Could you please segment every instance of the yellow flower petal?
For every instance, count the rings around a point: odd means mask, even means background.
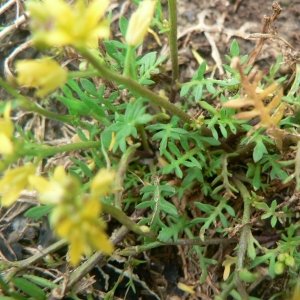
[[[69,252],[70,260],[71,264],[75,266],[78,265],[81,259],[81,257],[84,252],[84,245],[85,245],[84,241],[79,234],[78,236],[74,236],[74,238],[72,241],[72,242],[69,247]]]
[[[8,155],[13,154],[14,146],[12,141],[11,140],[5,133],[1,132],[0,133],[0,153],[4,155]],[[0,121],[0,125],[1,127],[1,123]]]
[[[111,189],[111,185],[114,180],[115,176],[115,172],[111,171],[106,170],[108,169],[101,169],[96,175],[93,179],[90,186],[92,194],[96,197],[103,196],[107,194]]]
[[[98,234],[91,240],[92,245],[97,249],[108,255],[111,255],[114,250],[114,248],[110,241],[108,237],[103,231],[99,230]]]
[[[101,210],[101,203],[99,199],[95,198],[89,198],[89,200],[83,204],[84,206],[81,213],[83,219],[84,218],[95,218],[99,217]]]
[[[27,8],[30,13],[31,17],[30,27],[33,33],[34,41],[37,44],[52,46],[61,46],[72,45],[78,47],[83,47],[98,48],[98,38],[108,38],[109,34],[109,23],[101,21],[109,4],[109,0],[97,0],[91,1],[87,7],[84,0],[77,0],[73,6],[62,0],[44,0],[43,3],[38,3],[34,1],[28,1]]]
[[[0,192],[2,195],[1,204],[4,206],[9,206],[15,202],[19,196],[20,192],[25,189],[28,184],[28,178],[35,173],[35,167],[32,163],[24,166],[6,171],[3,178],[0,181]]]
[[[49,93],[53,91],[57,88],[61,86],[66,82],[68,74],[66,70],[61,67],[57,62],[51,59],[46,58],[39,60],[24,60],[16,62],[16,69],[18,73],[17,80],[17,84],[28,87],[35,87],[39,89],[36,93],[37,96],[42,97]]]
[[[60,165],[55,168],[54,172],[52,177],[48,180],[40,176],[32,176],[29,178],[30,184],[36,188],[40,193],[39,199],[42,203],[47,204],[57,204],[61,202],[72,200],[76,198],[80,185],[76,177],[71,176],[66,174],[64,167]]]

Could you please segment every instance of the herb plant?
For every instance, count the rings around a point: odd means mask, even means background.
[[[297,118],[299,109],[299,63],[293,63],[295,78],[291,86],[285,84],[290,78],[279,76],[279,68],[288,58],[281,54],[267,72],[253,67],[260,43],[252,54],[242,56],[237,42],[233,40],[224,68],[228,74],[223,78],[210,78],[205,60],[188,82],[180,82],[177,49],[176,1],[168,0],[169,19],[164,21],[161,1],[133,1],[139,6],[129,19],[122,16],[119,23],[122,36],[115,40],[110,39],[110,13],[106,14],[109,4],[109,0],[75,1],[72,5],[62,0],[45,0],[41,2],[30,0],[26,2],[33,44],[37,48],[50,51],[50,57],[15,62],[16,76],[0,80],[0,85],[10,93],[11,99],[1,103],[0,135],[1,171],[0,187],[2,208],[6,210],[17,205],[23,192],[35,191],[37,202],[24,213],[31,224],[48,218],[58,240],[48,247],[22,260],[2,260],[0,283],[4,299],[44,299],[58,295],[77,299],[77,294],[90,295],[87,289],[75,289],[76,285],[98,265],[116,259],[125,262],[113,287],[105,292],[105,299],[112,299],[124,277],[128,279],[127,288],[136,292],[136,284],[145,285],[135,274],[135,269],[146,261],[139,255],[160,247],[178,246],[184,252],[184,265],[196,262],[198,275],[195,282],[187,276],[178,285],[187,294],[201,293],[201,286],[209,286],[212,281],[216,288],[207,295],[207,299],[262,299],[255,287],[283,277],[287,283],[284,290],[272,294],[272,299],[298,299],[300,286],[299,270],[300,254],[299,222],[297,217],[300,182],[300,148]],[[12,122],[11,113],[21,109],[75,129],[69,143],[49,146],[43,139],[36,138],[30,128],[24,128]],[[169,38],[170,55],[161,56],[142,47],[147,32],[151,32],[159,40],[158,34]],[[55,264],[66,266],[66,276],[52,282],[32,270],[40,268],[47,270]],[[171,85],[162,93],[158,91],[155,78],[165,74],[165,64],[169,58],[172,63]],[[61,66],[62,49],[75,52],[80,62],[76,71]],[[121,225],[113,232],[103,217],[109,215]],[[69,252],[56,260],[48,258],[67,245]],[[53,112],[48,104],[57,101],[67,113]],[[64,164],[54,162],[63,152],[70,161]],[[121,243],[130,232],[134,233],[131,244]],[[188,112],[189,105],[198,107],[198,115],[193,115]],[[281,194],[282,201],[277,201],[276,194]],[[256,221],[265,222],[262,229]]]

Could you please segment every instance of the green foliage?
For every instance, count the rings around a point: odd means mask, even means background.
[[[161,183],[157,176],[154,180],[152,185],[148,185],[144,186],[141,190],[142,196],[142,202],[135,207],[138,209],[151,208],[152,212],[150,216],[142,220],[141,224],[150,224],[150,228],[156,231],[159,227],[163,226],[162,219],[167,215],[178,216],[178,212],[176,208],[173,204],[166,200],[166,197],[169,197],[175,194],[175,189],[168,185],[163,182]]]
[[[286,108],[280,121],[261,126],[251,107],[246,109],[243,103],[253,100],[245,92],[246,84],[248,89],[254,86],[253,81],[257,79],[257,86],[264,91],[276,84],[271,93],[278,95],[280,86],[286,84],[287,76],[282,77],[278,74],[284,58],[281,54],[265,76],[256,77],[250,73],[252,66],[248,65],[248,55],[241,56],[240,45],[234,39],[226,58],[229,63],[223,65],[227,75],[220,79],[210,78],[205,60],[201,63],[190,80],[183,82],[176,78],[170,87],[167,82],[157,83],[154,77],[162,78],[170,76],[165,70],[169,54],[160,56],[157,51],[147,52],[147,48],[129,47],[124,41],[130,22],[123,16],[118,20],[122,36],[120,40],[103,40],[106,51],[91,53],[75,47],[88,62],[85,70],[68,74],[68,82],[42,103],[46,107],[56,99],[69,113],[65,116],[55,113],[16,93],[11,92],[16,99],[11,101],[12,109],[24,106],[27,110],[58,121],[71,127],[81,141],[57,147],[48,145],[30,130],[14,125],[18,136],[5,137],[14,147],[14,153],[7,156],[4,152],[0,170],[13,169],[20,162],[34,161],[36,167],[44,168],[43,159],[53,156],[50,160],[56,160],[59,153],[71,153],[66,161],[67,171],[82,184],[81,192],[85,200],[96,173],[101,167],[115,171],[115,184],[113,192],[102,195],[103,211],[140,236],[130,242],[139,243],[133,249],[124,242],[125,251],[132,253],[112,288],[106,294],[105,299],[112,299],[124,276],[128,277],[127,287],[136,292],[134,268],[143,263],[133,258],[137,248],[151,246],[183,245],[190,261],[196,261],[199,269],[199,282],[204,284],[209,273],[208,265],[218,265],[213,255],[222,241],[225,246],[233,241],[236,245],[228,250],[228,255],[233,255],[236,267],[225,280],[231,288],[230,292],[221,283],[222,279],[217,273],[216,280],[221,290],[236,299],[241,299],[239,282],[252,283],[258,278],[259,267],[267,268],[272,280],[288,271],[287,281],[295,281],[300,267],[300,238],[298,234],[300,224],[295,220],[297,207],[293,202],[280,205],[274,200],[269,205],[267,199],[282,191],[277,186],[291,182],[289,187],[282,192],[285,196],[298,195],[300,188],[299,97],[297,93],[300,83],[300,65],[296,64],[295,78],[290,89],[280,101]],[[50,291],[62,286],[33,274],[25,274],[22,278],[12,269],[7,277],[16,291],[10,291],[5,281],[0,278],[1,287],[9,298],[22,299],[46,299]],[[272,244],[260,242],[254,230],[265,231],[256,227],[255,219],[264,220],[274,236],[281,236]],[[162,5],[159,0],[152,23],[162,35],[172,30],[168,21],[163,20]],[[25,217],[39,221],[53,209],[54,205],[39,205],[25,211]],[[174,104],[158,94],[158,89],[164,89],[162,95],[168,95],[172,88],[181,98]],[[59,198],[61,192],[74,187],[53,185],[53,203]],[[128,215],[134,210],[146,210],[136,225]],[[273,95],[266,93],[261,105],[267,105]],[[281,109],[276,106],[269,111],[271,118]],[[110,82],[109,88],[98,81],[99,77]],[[237,105],[229,108],[224,104],[233,99]],[[1,121],[8,129],[10,125],[4,116]],[[0,112],[5,114],[5,106],[1,103]],[[1,137],[8,133],[0,128]],[[5,269],[13,267],[4,261]],[[240,118],[243,113],[250,118]],[[260,92],[255,90],[253,98]],[[29,188],[28,184],[19,190]],[[29,267],[21,265],[20,270]],[[119,235],[114,233],[112,239]]]

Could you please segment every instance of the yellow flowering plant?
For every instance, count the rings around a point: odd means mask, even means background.
[[[113,247],[104,231],[105,227],[105,223],[100,219],[101,209],[101,204],[100,197],[105,195],[111,191],[111,186],[114,179],[114,172],[110,172],[104,169],[100,170],[91,182],[91,195],[80,194],[81,185],[76,177],[67,174],[62,166],[57,166],[54,171],[52,178],[48,180],[40,176],[29,176],[29,183],[36,188],[40,192],[39,199],[44,204],[55,204],[50,215],[50,221],[58,237],[67,240],[70,245],[69,255],[71,264],[75,266],[78,265],[83,254],[91,255],[92,250],[98,250],[108,254],[112,254]]]
[[[212,37],[214,30],[202,36],[211,43],[217,67],[208,64],[194,48],[187,67],[191,76],[179,72],[187,66],[184,60],[179,70],[178,46],[189,45],[187,38],[184,43],[177,37],[177,1],[145,0],[128,1],[120,10],[115,0],[27,0],[24,7],[31,36],[29,44],[38,49],[37,58],[20,59],[15,55],[22,47],[9,56],[5,66],[14,67],[7,81],[0,78],[0,84],[12,97],[0,102],[0,229],[1,255],[0,298],[41,300],[68,297],[72,299],[121,296],[126,299],[120,286],[125,278],[128,288],[142,295],[152,277],[150,264],[145,264],[139,278],[133,273],[145,262],[135,258],[159,259],[167,254],[168,264],[173,261],[184,272],[175,272],[179,298],[198,297],[222,300],[231,297],[246,299],[266,296],[259,291],[252,292],[257,285],[277,285],[276,276],[281,275],[288,289],[279,295],[269,292],[269,298],[288,297],[294,292],[298,293],[298,275],[300,271],[300,243],[297,235],[300,223],[297,219],[300,184],[299,98],[297,94],[300,84],[300,66],[297,53],[283,50],[269,70],[257,71],[252,64],[267,39],[278,40],[288,46],[278,35],[265,33],[278,16],[279,7],[263,28],[264,33],[250,57],[241,56],[238,43],[234,40],[230,47],[229,64],[222,64]],[[106,264],[120,274],[113,284],[110,279],[103,288],[93,284],[98,278],[95,269]],[[295,73],[295,79],[278,71],[287,60]],[[150,294],[158,298],[162,297],[149,288]],[[158,246],[165,255],[159,256]],[[168,17],[164,12],[168,5]]]

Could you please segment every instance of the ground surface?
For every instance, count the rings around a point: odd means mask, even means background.
[[[270,16],[272,12],[272,1],[261,0],[257,1],[221,1],[178,0],[179,40],[179,59],[181,68],[180,82],[186,82],[192,77],[199,64],[196,58],[195,50],[207,63],[210,68],[216,68],[215,73],[216,79],[225,76],[221,63],[226,61],[224,55],[229,53],[230,44],[235,37],[239,43],[243,55],[251,52],[256,42],[255,38],[250,40],[245,39],[249,34],[261,31],[264,15]],[[183,249],[174,246],[156,249],[141,255],[138,259],[146,260],[147,264],[136,269],[141,280],[136,281],[138,295],[127,294],[127,299],[210,299],[211,290],[218,290],[213,279],[221,275],[224,269],[220,266],[211,267],[209,279],[203,287],[202,292],[192,296],[186,296],[177,287],[178,280],[183,278],[191,284],[195,284],[199,278],[197,262],[188,266],[184,265],[185,261]],[[1,251],[7,260],[18,260],[28,257],[28,253],[36,253],[35,247],[39,244],[45,248],[53,242],[53,237],[45,221],[38,229],[30,227],[24,231],[24,224],[26,220],[22,217],[24,211],[35,203],[28,195],[24,195],[24,201],[19,205],[8,211],[0,211],[0,224],[2,232],[0,241]],[[292,0],[285,0],[280,3],[283,10],[275,24],[274,31],[297,49],[300,50],[300,1]],[[55,122],[38,120],[31,114],[20,112],[14,117],[21,126],[39,126],[35,134],[43,134],[45,140],[52,144],[57,144],[68,141],[74,132],[74,128],[61,127]],[[0,49],[1,76],[5,75],[3,65],[9,55],[28,38],[28,31],[25,22],[21,27],[13,31],[13,35],[6,36],[1,42]],[[122,266],[122,262],[113,261],[100,268],[95,268],[91,274],[95,276],[96,282],[94,288],[98,291],[100,300],[104,287],[103,281],[107,280],[107,284],[111,287]],[[268,40],[257,62],[262,68],[270,66],[276,59],[281,51],[282,44],[277,40]],[[16,17],[13,7],[0,16],[1,26],[7,26],[12,24]],[[150,35],[147,45],[151,50],[155,50],[162,54],[168,51],[166,40],[162,39],[162,46],[158,45]],[[263,286],[259,287],[257,293],[264,299],[269,299],[267,289],[280,290],[282,284],[280,280],[271,287]],[[207,254],[217,259],[224,249],[215,246],[207,249]],[[33,49],[28,49],[20,52],[18,58],[28,57],[33,58],[39,54]],[[124,300],[126,292],[126,282],[117,289],[116,296]],[[126,8],[128,2],[115,2],[114,14],[117,15],[122,9]],[[22,232],[22,239],[11,239],[11,232]],[[57,268],[55,276],[53,269],[51,276],[58,277],[66,271],[62,268]],[[9,98],[5,91],[0,90],[1,102]],[[117,19],[112,33],[118,38]],[[56,165],[61,158],[65,164],[70,161],[64,157],[54,159]],[[63,114],[61,107],[54,105],[53,109]],[[192,201],[193,194],[186,201]],[[227,248],[226,252],[230,253],[231,249]]]

